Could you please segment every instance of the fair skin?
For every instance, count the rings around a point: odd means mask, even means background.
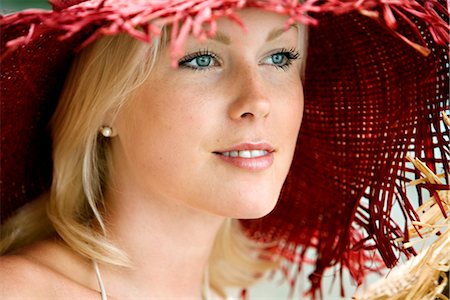
[[[172,68],[168,49],[163,49],[149,78],[125,105],[112,124],[114,135],[112,139],[112,173],[105,195],[107,205],[105,218],[109,233],[114,241],[127,252],[135,268],[122,268],[105,265],[99,265],[108,295],[112,299],[139,298],[173,298],[200,299],[203,274],[217,232],[225,218],[258,218],[270,212],[275,205],[292,159],[303,110],[303,95],[300,77],[301,57],[305,49],[300,49],[297,28],[293,27],[286,31],[282,30],[287,17],[248,8],[239,13],[248,30],[245,34],[239,26],[225,19],[218,20],[218,37],[201,43],[189,37],[184,49],[186,54],[179,61],[179,68]],[[63,292],[54,290],[55,282],[59,282],[66,295],[78,295],[84,298],[98,299],[98,287],[90,262],[60,243],[49,241],[25,249],[20,255],[2,259],[0,268],[7,269],[14,279],[0,275],[0,281],[7,280],[9,293],[32,298],[42,292],[42,297],[55,299],[64,298]],[[252,158],[232,156],[246,156],[250,153],[243,150],[253,150]],[[36,286],[30,277],[39,276]],[[22,290],[25,282],[30,289]]]

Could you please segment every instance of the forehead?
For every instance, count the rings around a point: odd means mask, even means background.
[[[288,16],[255,8],[247,8],[239,11],[237,13],[238,18],[242,21],[242,25],[237,23],[237,22],[226,17],[219,18],[217,21],[217,30],[211,39],[223,42],[228,44],[232,42],[234,36],[244,36],[249,35],[257,37],[263,37],[269,41],[274,39],[280,36],[291,28],[298,28],[297,24],[290,26],[287,24]]]
[[[254,8],[244,8],[236,12],[239,21],[227,16],[223,16],[214,21],[214,26],[207,22],[200,25],[207,32],[213,32],[209,39],[230,43],[229,35],[234,34],[242,35],[250,31],[255,28],[261,29],[273,27],[269,39],[273,39],[281,35],[285,32],[292,28],[296,28],[298,30],[303,25],[296,23],[288,24],[288,16],[286,15],[267,11],[262,9]],[[173,25],[169,24],[163,27],[161,38],[162,44],[167,44],[173,40]],[[198,32],[197,25],[194,25],[191,33],[184,36],[188,38],[198,37],[192,32]],[[176,34],[180,34],[182,30],[178,29]],[[205,40],[201,36],[198,40]]]
[[[274,40],[287,41],[293,47],[297,47],[303,51],[306,31],[305,25],[296,23],[292,24],[288,23],[289,18],[287,15],[271,12],[256,8],[245,8],[237,11],[236,15],[242,23],[225,16],[217,19],[214,24],[203,24],[203,29],[207,32],[211,31],[214,33],[210,36],[196,37],[195,34],[185,34],[182,38],[180,33],[182,29],[177,30],[178,36],[173,35],[172,26],[165,27],[160,39],[160,50],[170,56],[172,60],[172,65],[175,66],[175,62],[191,48],[216,42],[217,45],[239,45],[244,48],[247,45],[261,45]]]

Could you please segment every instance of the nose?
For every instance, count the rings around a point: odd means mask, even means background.
[[[256,72],[249,70],[245,70],[234,76],[233,85],[236,89],[234,95],[235,95],[233,100],[229,107],[228,113],[230,118],[234,120],[242,120],[246,119],[250,120],[263,119],[269,116],[271,108],[271,103],[270,98],[267,92],[268,88],[265,83],[261,75]]]

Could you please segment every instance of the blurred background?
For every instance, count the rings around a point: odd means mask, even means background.
[[[28,8],[38,8],[49,9],[52,7],[48,4],[47,0],[0,0],[0,9],[2,14],[25,9]]]

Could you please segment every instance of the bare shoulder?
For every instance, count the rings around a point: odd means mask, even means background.
[[[19,253],[0,257],[0,299],[68,299],[72,298],[85,299],[99,299],[98,294],[92,281],[88,267],[75,258],[64,248],[52,242],[45,242],[27,248]]]
[[[40,266],[26,257],[21,255],[0,256],[0,298],[3,299],[26,298],[44,298],[49,296],[46,284],[49,275],[42,266]]]

